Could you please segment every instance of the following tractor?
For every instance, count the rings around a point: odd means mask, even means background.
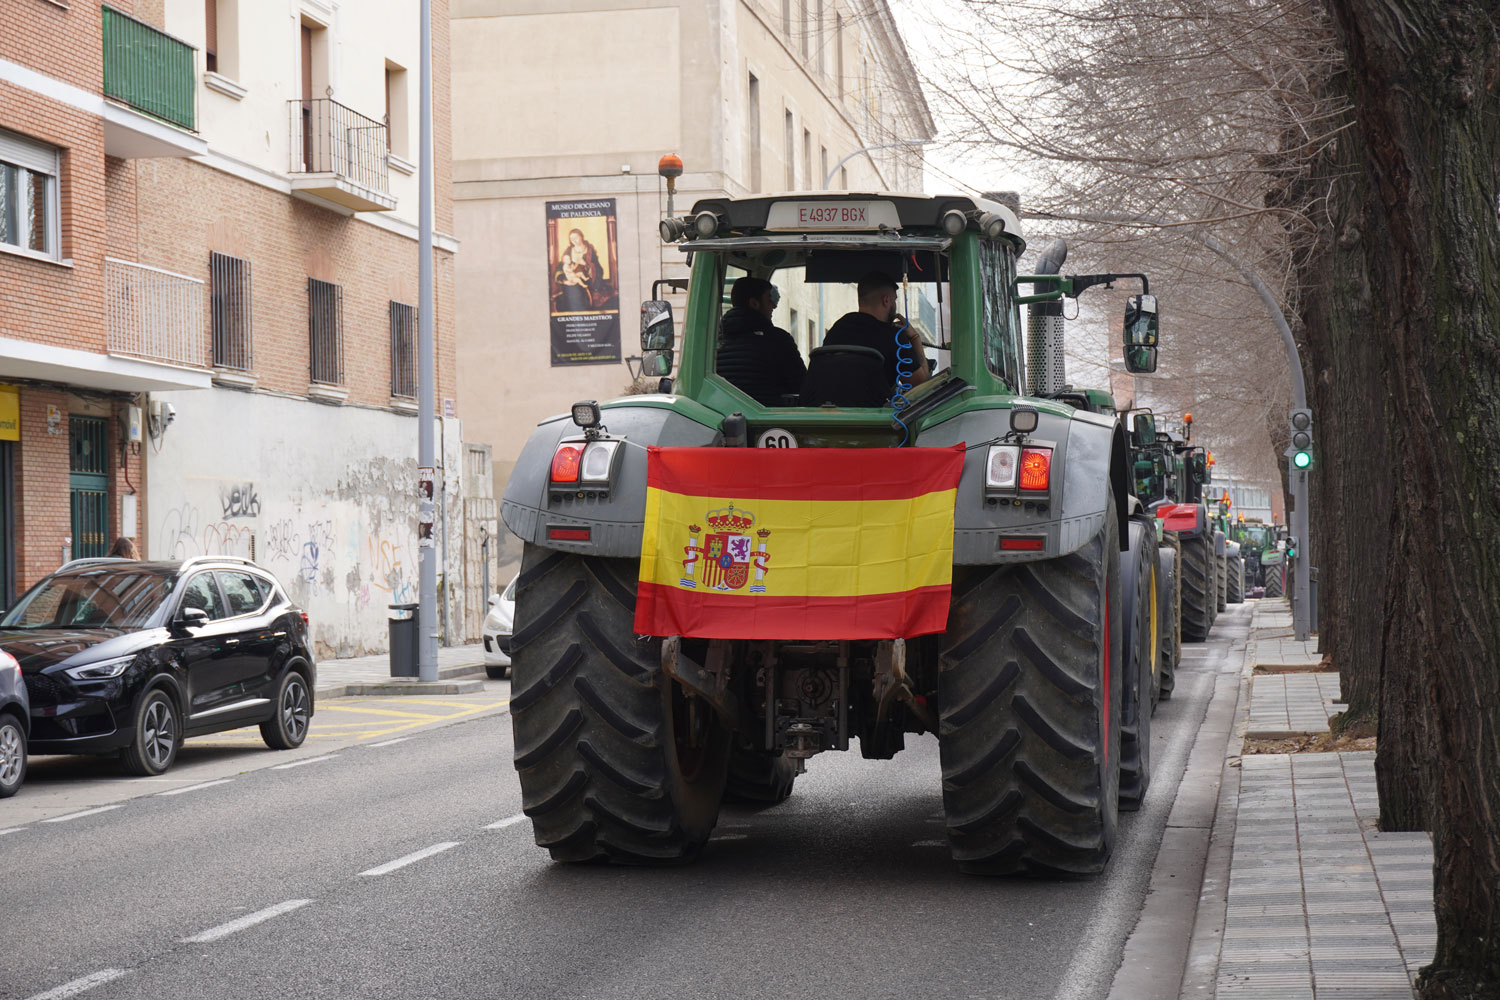
[[[892,758],[912,732],[937,736],[948,845],[958,865],[976,873],[1097,873],[1115,845],[1123,772],[1144,790],[1151,678],[1124,656],[1122,613],[1134,510],[1125,434],[1117,418],[1063,400],[1061,299],[1112,276],[1017,275],[1024,242],[1016,212],[983,198],[827,193],[700,199],[687,217],[663,219],[662,238],[689,254],[690,274],[679,342],[671,303],[656,297],[642,306],[642,367],[660,391],[597,404],[585,400],[534,429],[504,493],[503,518],[524,543],[512,647],[514,760],[536,841],[560,862],[676,863],[702,851],[726,797],[772,804],[786,798],[810,757],[856,744],[865,758]],[[950,538],[907,557],[935,554],[947,587],[945,615],[925,633],[881,636],[879,619],[835,633],[810,614],[804,635],[765,639],[764,632],[805,611],[800,598],[775,598],[779,579],[823,579],[830,592],[851,593],[823,543],[782,555],[764,497],[805,491],[856,497],[872,482],[894,491],[905,450],[958,455]],[[791,300],[767,308],[815,316],[819,299],[837,312],[873,301],[895,343],[896,380],[886,380],[879,346],[800,343],[808,369],[800,391],[752,394],[721,366],[735,282],[767,280]],[[703,505],[702,521],[662,537],[666,463],[679,460],[710,469],[756,469]],[[661,596],[742,610],[710,627],[641,633],[636,613]],[[1123,346],[1130,371],[1154,371],[1158,325],[1155,297],[1142,293],[1128,303]],[[918,385],[905,319],[923,299],[936,305],[923,343],[948,361]],[[898,288],[896,316],[887,293],[859,295],[887,279]],[[1041,305],[1023,341],[1020,303]],[[1140,751],[1128,762],[1121,735],[1133,726]],[[876,544],[872,535],[846,537],[848,552]]]
[[[1219,544],[1203,496],[1211,477],[1205,448],[1191,445],[1189,437],[1158,429],[1155,444],[1143,450],[1144,459],[1156,471],[1149,478],[1151,493],[1147,506],[1160,521],[1164,531],[1174,536],[1178,547],[1181,582],[1180,630],[1182,641],[1205,642],[1218,613]],[[1185,434],[1190,435],[1192,420],[1190,413],[1184,417]]]
[[[1223,589],[1225,602],[1229,604],[1243,603],[1245,596],[1244,564],[1240,544],[1234,539],[1232,513],[1232,500],[1229,490],[1225,489],[1216,503],[1212,520],[1214,524],[1216,536],[1223,536],[1225,540],[1225,583]]]

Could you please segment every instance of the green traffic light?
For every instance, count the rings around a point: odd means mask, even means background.
[[[1309,468],[1313,459],[1309,451],[1296,451],[1293,456],[1293,463],[1296,468],[1303,469]]]

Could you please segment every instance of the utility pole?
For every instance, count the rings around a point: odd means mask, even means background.
[[[433,160],[432,133],[431,0],[420,0],[419,169],[419,438],[418,467],[435,471],[435,350],[433,328]],[[431,529],[422,537],[420,522],[424,521],[436,530],[435,499],[419,492],[419,555],[418,664],[420,681],[437,681],[437,625],[436,606],[437,550]],[[432,479],[434,490],[444,488],[445,477]]]

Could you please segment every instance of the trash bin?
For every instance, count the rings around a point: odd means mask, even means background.
[[[420,604],[410,603],[406,604],[393,604],[388,606],[392,613],[388,621],[390,677],[419,677],[419,632],[417,611]]]

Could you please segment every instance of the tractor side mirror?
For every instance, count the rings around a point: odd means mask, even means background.
[[[1136,413],[1133,418],[1132,429],[1132,443],[1138,448],[1148,447],[1155,443],[1156,433],[1153,414],[1149,411]]]
[[[641,377],[651,378],[662,377],[670,375],[673,369],[674,359],[674,352],[670,348],[660,350],[648,350],[644,353],[641,364]]]
[[[646,352],[671,351],[674,345],[675,333],[671,303],[664,300],[646,300],[641,306],[641,349]],[[667,372],[656,372],[649,370],[642,374],[666,374]]]
[[[1200,451],[1191,455],[1191,470],[1194,481],[1201,486],[1206,485],[1211,481],[1205,453]]]
[[[1133,374],[1154,373],[1157,368],[1157,350],[1159,335],[1159,318],[1155,295],[1130,296],[1127,302],[1123,327],[1124,335],[1124,358],[1127,371]]]

